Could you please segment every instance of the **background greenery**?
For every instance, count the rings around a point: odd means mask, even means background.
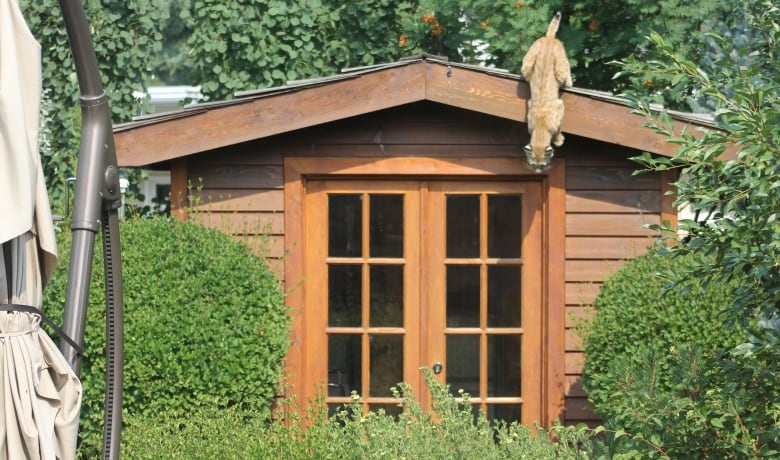
[[[672,393],[657,391],[651,364],[626,365],[618,409],[605,422],[621,440],[614,445],[628,448],[635,458],[777,458],[780,454],[780,224],[780,66],[780,6],[768,0],[743,0],[734,5],[735,16],[748,26],[742,37],[729,33],[709,35],[710,59],[697,59],[695,54],[682,52],[659,34],[650,35],[649,46],[660,57],[656,60],[628,59],[622,63],[625,76],[650,75],[669,83],[665,91],[680,95],[692,95],[712,109],[718,129],[699,132],[675,131],[669,114],[650,105],[654,98],[641,93],[627,93],[635,112],[648,117],[650,127],[680,147],[673,158],[655,157],[645,153],[636,159],[646,171],[678,169],[681,179],[675,183],[678,205],[687,205],[695,218],[681,221],[676,229],[666,223],[652,227],[676,241],[681,230],[687,237],[663,250],[681,265],[683,273],[670,280],[669,289],[694,292],[698,285],[710,293],[728,285],[730,298],[722,308],[723,328],[741,333],[745,339],[735,347],[718,350],[701,350],[675,345],[678,353],[664,356],[676,363],[669,375]]]
[[[198,408],[214,411],[230,408],[236,413],[267,413],[277,392],[282,370],[281,363],[288,346],[289,321],[280,284],[263,261],[244,245],[221,233],[194,224],[158,217],[150,219],[132,219],[121,222],[121,234],[125,314],[124,415],[131,417],[185,417]],[[105,302],[101,250],[97,249],[92,275],[82,374],[84,389],[80,433],[80,455],[84,458],[96,458],[101,448],[105,383]],[[59,233],[60,264],[45,292],[45,302],[49,315],[57,319],[64,303],[71,232]]]
[[[646,45],[645,37],[652,29],[662,34],[671,45],[697,59],[717,59],[704,34],[709,31],[728,33],[733,40],[751,44],[759,38],[749,33],[743,10],[724,0],[580,0],[571,2],[520,0],[368,0],[357,2],[330,0],[86,0],[85,5],[114,122],[126,122],[148,108],[145,99],[133,97],[151,85],[168,84],[201,85],[206,96],[213,99],[231,98],[235,92],[283,84],[288,81],[336,73],[343,68],[389,62],[405,56],[423,52],[446,56],[454,61],[495,66],[518,73],[524,53],[535,39],[543,34],[555,11],[562,11],[564,20],[558,35],[567,47],[576,86],[609,91],[632,89],[656,96],[678,108],[711,108],[695,101],[695,95],[664,91],[669,82],[658,76],[642,73],[612,78],[618,69],[613,62],[633,57],[647,61],[658,57],[654,48]],[[43,73],[48,109],[42,153],[47,184],[56,211],[64,209],[64,179],[75,174],[80,117],[75,71],[57,0],[19,0],[25,16],[43,51]],[[130,174],[132,193],[138,178]]]

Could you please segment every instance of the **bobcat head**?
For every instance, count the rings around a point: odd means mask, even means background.
[[[533,151],[533,145],[529,144],[524,147],[524,150],[528,163],[535,172],[539,173],[544,171],[550,167],[551,160],[554,154],[554,150],[552,146],[548,145],[544,148],[543,153],[539,155]]]

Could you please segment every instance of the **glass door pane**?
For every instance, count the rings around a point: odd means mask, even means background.
[[[433,280],[426,284],[439,291],[428,294],[432,336],[429,341],[430,362],[443,361],[442,381],[449,384],[453,395],[459,396],[459,389],[469,393],[472,404],[491,418],[530,421],[538,418],[538,402],[529,402],[530,394],[537,400],[541,370],[539,358],[540,302],[539,289],[525,289],[535,273],[535,283],[541,283],[539,258],[541,245],[538,233],[529,237],[529,230],[540,231],[531,224],[534,214],[524,207],[538,199],[538,185],[525,183],[461,183],[441,182],[431,184],[431,199],[428,205],[431,235],[445,235],[444,241],[431,240],[427,266]]]
[[[312,369],[320,367],[327,386],[327,403],[332,413],[337,407],[351,402],[351,392],[359,395],[364,408],[381,408],[390,413],[396,413],[398,403],[390,389],[402,381],[410,381],[412,367],[419,368],[419,235],[410,235],[410,229],[419,228],[419,183],[350,182],[315,182],[311,184],[312,193],[307,198],[308,220],[317,228],[328,230],[322,239],[313,238],[309,253],[313,263],[322,269],[311,271],[312,277],[306,281],[311,290],[310,318],[322,318],[322,336],[316,332],[316,325],[312,323],[308,365]],[[321,304],[315,302],[317,298],[326,300]]]

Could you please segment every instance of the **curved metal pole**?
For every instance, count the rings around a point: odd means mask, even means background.
[[[82,130],[72,222],[73,239],[63,322],[63,331],[79,345],[83,346],[95,238],[102,221],[106,280],[106,315],[107,355],[104,442],[103,458],[115,459],[119,457],[121,426],[123,365],[123,307],[120,252],[117,211],[122,203],[113,134],[107,97],[102,86],[95,53],[83,6],[79,0],[59,0],[73,54],[79,83],[82,118]],[[80,374],[80,356],[70,344],[62,340],[59,347],[76,374]]]

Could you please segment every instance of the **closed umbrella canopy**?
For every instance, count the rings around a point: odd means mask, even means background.
[[[40,327],[41,316],[29,308],[42,308],[42,291],[56,264],[56,243],[38,149],[38,129],[41,88],[40,47],[30,32],[20,12],[17,0],[0,0],[0,348],[0,459],[71,459],[75,457],[79,410],[81,402],[81,384],[52,340]]]

